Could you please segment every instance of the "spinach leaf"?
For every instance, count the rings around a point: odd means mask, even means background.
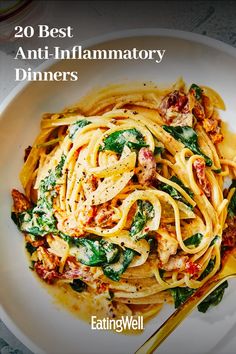
[[[154,155],[160,155],[164,152],[165,148],[160,146],[155,146],[154,151]]]
[[[138,200],[137,203],[138,208],[133,220],[130,231],[130,236],[134,238],[136,240],[143,238],[147,235],[147,232],[143,231],[145,230],[145,226],[147,222],[148,221],[154,217],[154,210],[152,205],[149,201]]]
[[[17,221],[16,224],[18,227],[20,231],[30,234],[34,236],[44,236],[50,232],[55,232],[57,231],[56,226],[56,221],[53,215],[49,215],[43,212],[40,213],[42,214],[36,214],[38,213],[34,210],[37,210],[37,205],[35,208],[31,209],[31,210],[16,214]]]
[[[193,198],[194,194],[190,189],[183,184],[181,180],[174,175],[169,179],[172,181],[177,184],[192,198]]]
[[[25,246],[26,250],[30,253],[31,256],[37,249],[37,247],[35,247],[29,242],[27,242]]]
[[[79,279],[74,279],[72,283],[69,284],[74,291],[78,292],[82,292],[86,290],[87,288],[87,284],[81,280]]]
[[[77,258],[81,263],[90,266],[101,266],[105,275],[111,279],[115,281],[119,281],[121,275],[127,268],[131,262],[133,258],[136,253],[134,250],[127,248],[125,250],[121,249],[118,245],[108,242],[98,237],[96,238],[78,238],[74,241],[71,242],[67,236],[66,239],[64,233],[62,237],[73,246],[76,246],[79,250]]]
[[[223,297],[225,289],[228,287],[228,282],[226,281],[223,283],[216,289],[204,300],[198,305],[198,311],[205,313],[211,305],[215,306],[219,304],[221,301]],[[170,289],[171,294],[173,297],[175,305],[175,308],[177,308],[187,300],[195,291],[195,289],[193,289],[186,287],[178,287]]]
[[[156,238],[152,236],[150,237],[148,237],[147,242],[149,243],[150,247],[150,253],[151,253],[155,252],[156,253],[158,243],[157,242]]]
[[[211,170],[215,173],[218,174],[222,172],[222,169],[220,168],[218,169]]]
[[[119,259],[117,262],[112,264],[103,266],[103,271],[106,276],[114,281],[119,281],[120,279],[120,277],[125,271],[128,267],[132,260],[135,254],[135,251],[131,249],[127,248],[123,251],[121,251]]]
[[[220,239],[220,238],[217,234],[212,241],[211,240],[210,246],[214,245],[216,242],[216,241]]]
[[[197,85],[193,83],[190,88],[189,91],[192,92],[193,92],[194,96],[197,100],[200,100],[202,98],[202,94],[203,90]]]
[[[198,310],[201,312],[205,313],[211,305],[215,306],[219,304],[221,301],[223,297],[225,289],[228,287],[228,282],[226,281],[223,283],[216,289],[204,300],[198,305]],[[189,298],[195,291],[195,289],[193,289],[186,287],[179,287],[171,289],[170,290],[174,300],[175,306],[175,308],[177,308]]]
[[[236,215],[236,189],[228,205],[228,215],[231,219],[232,218]],[[233,180],[229,188],[229,189],[234,188],[236,188],[236,180]]]
[[[65,154],[62,154],[61,159],[57,166],[55,168],[55,176],[56,178],[60,178],[62,175],[62,169],[63,169],[66,158]]]
[[[197,233],[188,238],[184,240],[185,247],[186,246],[193,246],[198,247],[201,242],[201,241],[203,237],[204,236],[200,233]]]
[[[173,198],[182,202],[192,209],[192,205],[187,202],[186,200],[179,191],[178,191],[173,187],[169,185],[164,183],[160,183],[159,185],[159,189],[167,193]],[[185,186],[183,184],[176,176],[173,176],[169,179],[172,181],[178,184],[182,188],[192,197],[193,197],[193,195],[192,191]]]
[[[41,195],[53,189],[53,188],[56,184],[57,179],[61,177],[62,175],[62,171],[66,158],[67,157],[63,154],[61,157],[61,159],[57,166],[56,166],[54,171],[49,171],[49,174],[40,182],[39,191]]]
[[[80,250],[78,260],[83,264],[91,266],[99,266],[110,263],[114,262],[119,254],[119,248],[117,245],[113,244],[101,239],[102,240],[83,238],[79,238],[76,243],[76,247]]]
[[[164,125],[163,128],[166,131],[170,134],[177,140],[181,142],[194,153],[203,156],[205,160],[207,166],[212,166],[212,162],[210,158],[203,153],[201,151],[198,144],[196,132],[190,127],[188,126],[168,126]]]
[[[11,218],[12,220],[19,229],[20,227],[20,222],[19,218],[20,214],[21,213],[11,212]]]
[[[214,267],[215,263],[215,257],[214,259],[210,259],[210,260],[207,266],[204,271],[201,275],[198,280],[202,280],[209,274],[210,274]]]
[[[135,128],[132,129],[122,130],[116,131],[110,134],[109,136],[104,139],[103,143],[99,148],[100,151],[109,150],[121,154],[125,145],[126,145],[130,148],[135,150],[139,150],[143,147],[149,146],[145,143],[143,135]]]
[[[58,231],[56,227],[56,220],[53,214],[53,210],[52,206],[53,202],[53,192],[51,191],[56,184],[57,179],[61,177],[62,173],[62,169],[64,165],[66,157],[62,155],[61,159],[54,171],[50,171],[48,176],[47,176],[40,182],[39,189],[39,198],[37,203],[32,209],[19,213],[13,213],[12,216],[13,220],[21,231],[35,236],[44,236],[51,232],[56,234]]]
[[[198,311],[205,313],[211,305],[215,306],[219,304],[221,301],[223,297],[225,289],[228,287],[228,283],[229,282],[225,281],[218,287],[209,295],[198,305]]]
[[[171,294],[174,300],[175,308],[177,308],[183,303],[194,293],[195,289],[192,289],[188,287],[176,287],[171,289],[170,290]]]
[[[109,297],[107,299],[111,301],[113,300],[114,296],[114,292],[113,291],[109,289],[108,291],[109,293]]]
[[[169,185],[164,183],[160,183],[159,185],[159,189],[167,193],[173,198],[177,200],[181,200],[182,202],[183,198],[182,195],[173,187]]]
[[[59,234],[60,237],[71,246],[75,245],[76,241],[80,238],[74,237],[70,237],[72,236],[67,235],[60,231]]]
[[[51,171],[49,171],[49,175],[44,178],[41,182],[39,188],[40,192],[42,193],[46,192],[50,190],[55,186],[56,182],[56,178],[55,173],[54,173]]]
[[[90,124],[91,124],[91,122],[85,119],[81,120],[80,120],[76,122],[71,125],[70,124],[69,131],[69,138],[73,140],[78,130]]]
[[[159,268],[159,274],[161,278],[162,280],[166,271],[163,269]]]

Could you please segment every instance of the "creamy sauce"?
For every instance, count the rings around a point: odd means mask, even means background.
[[[221,125],[221,129],[224,137],[224,139],[219,145],[219,149],[221,154],[224,159],[234,159],[236,156],[236,133],[230,131],[228,123],[222,121]]]
[[[71,289],[69,285],[65,283],[58,285],[48,285],[44,283],[46,287],[49,294],[53,296],[55,304],[61,306],[71,313],[74,316],[88,323],[91,323],[91,316],[95,315],[99,318],[107,317],[106,310],[99,301],[99,299],[96,301],[93,294],[89,294],[88,292],[83,292],[79,293]]]
[[[99,319],[103,319],[108,317],[108,311],[107,307],[109,302],[110,301],[104,302],[104,297],[103,295],[95,297],[93,293],[85,292],[80,293],[75,291],[70,288],[69,284],[63,282],[59,282],[53,285],[49,285],[39,278],[35,272],[33,272],[34,275],[47,292],[52,296],[54,305],[59,308],[63,308],[73,315],[75,317],[91,325],[91,317],[95,316]],[[155,317],[159,313],[162,308],[162,304],[158,305],[153,310],[149,311],[148,317],[144,315],[144,328],[145,330],[145,324]],[[125,329],[118,334],[127,335],[141,335],[143,332],[143,330]],[[133,315],[141,315],[141,306],[133,305],[132,306],[134,313]],[[145,315],[145,304],[143,310]],[[126,316],[125,312],[123,315]]]
[[[83,292],[79,293],[71,289],[66,283],[62,284],[49,285],[42,281],[41,282],[48,292],[54,299],[54,304],[59,307],[62,307],[69,312],[78,319],[85,321],[87,323],[91,324],[91,317],[94,316],[101,320],[108,317],[107,312],[107,303],[99,299],[99,295],[95,298],[93,293]],[[143,333],[143,330],[138,330],[126,329],[119,333],[125,335],[139,335]],[[148,319],[155,317],[156,313],[152,316]],[[145,319],[144,323],[147,321]]]

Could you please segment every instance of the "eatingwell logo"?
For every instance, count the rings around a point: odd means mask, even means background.
[[[98,319],[97,316],[91,316],[91,329],[94,330],[113,330],[119,333],[125,330],[143,330],[144,328],[143,316],[122,316],[118,319],[114,319],[108,318]]]

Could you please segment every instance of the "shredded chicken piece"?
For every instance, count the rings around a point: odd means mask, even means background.
[[[217,111],[213,111],[213,113],[209,116],[204,119],[202,123],[204,129],[214,144],[217,144],[223,141],[224,138],[222,133],[221,132],[221,120],[219,116]]]
[[[171,256],[169,259],[168,263],[164,264],[161,264],[161,268],[167,271],[180,270],[184,270],[186,268],[186,264],[188,260],[188,256]]]
[[[95,217],[97,214],[97,207],[95,206],[86,206],[82,213],[80,220],[82,221],[83,225],[89,225],[93,222]]]
[[[151,150],[145,147],[144,147],[140,149],[138,156],[138,163],[137,174],[138,180],[141,185],[148,185],[152,184],[153,180],[155,179],[156,171],[156,162],[153,154]]]
[[[217,144],[223,141],[224,138],[221,132],[220,133],[220,129],[221,128],[217,127],[216,132],[210,133],[208,134],[213,143],[213,144]]]
[[[38,247],[36,251],[37,253],[37,257],[40,262],[42,262],[43,266],[46,270],[54,270],[59,264],[59,257],[51,253],[45,248],[41,246],[39,247]]]
[[[165,237],[161,235],[159,235],[157,236],[158,244],[157,250],[160,261],[164,264],[168,263],[170,256],[175,255],[177,251],[178,245],[178,244],[177,240],[173,237]]]
[[[84,182],[86,183],[87,187],[87,189],[91,192],[95,191],[97,189],[98,183],[98,179],[92,174],[93,175],[89,175],[85,178]]]
[[[66,254],[68,247],[68,246],[67,242],[60,238],[61,237],[49,235],[47,237],[47,242],[50,248],[48,248],[48,251],[53,254],[59,257],[64,257],[65,253]]]
[[[199,121],[201,121],[205,119],[205,113],[204,108],[201,103],[197,100],[195,98],[194,106],[192,110],[192,111],[194,115],[197,119]]]
[[[13,206],[13,211],[17,213],[20,213],[27,210],[31,208],[31,204],[27,197],[22,193],[15,189],[12,190]]]
[[[211,101],[206,95],[202,94],[201,101],[199,101],[193,97],[191,98],[194,102],[192,111],[197,120],[202,126],[214,144],[218,144],[219,143],[223,140],[223,136],[221,132],[220,125],[221,120],[219,117],[217,112],[215,111]]]
[[[76,261],[74,257],[68,257],[66,261],[65,267],[65,271],[61,274],[55,269],[53,269],[49,270],[44,264],[39,261],[38,261],[34,264],[34,268],[39,277],[45,281],[46,282],[50,284],[54,283],[56,280],[60,279],[71,280],[76,279],[80,279],[86,282],[94,280],[94,276],[91,272],[89,267],[82,265],[77,262]]]
[[[119,220],[115,213],[115,209],[110,206],[109,207],[109,203],[104,203],[104,204],[98,207],[97,210],[94,220],[95,225],[97,225],[101,227],[109,227],[113,226],[113,224]]]
[[[85,233],[83,230],[83,224],[76,221],[73,214],[69,214],[65,211],[56,211],[55,214],[55,216],[58,222],[57,225],[57,229],[62,232],[70,236],[77,236],[79,237],[84,235]]]
[[[204,108],[205,118],[206,119],[210,118],[214,112],[214,107],[210,98],[202,93],[201,101]]]
[[[195,168],[197,178],[200,185],[205,194],[208,198],[212,195],[211,194],[210,184],[206,176],[205,169],[206,169],[206,165],[204,160],[202,159],[196,159],[193,164],[194,170]]]
[[[69,215],[65,212],[57,212],[56,215],[58,221],[57,228],[61,231],[70,236],[82,236],[86,233],[83,231],[86,226],[90,225],[96,226],[107,227],[111,226],[118,221],[118,217],[117,217],[113,208],[107,202],[102,205],[98,206],[86,206],[81,210],[80,210],[76,220],[73,215]]]
[[[203,122],[203,126],[204,130],[208,133],[209,132],[215,132],[217,128],[218,124],[218,121],[211,118],[207,118],[209,119],[204,119]]]

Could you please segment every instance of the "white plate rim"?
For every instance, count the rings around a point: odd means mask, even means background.
[[[167,37],[186,40],[199,44],[205,45],[211,48],[219,50],[236,58],[236,48],[226,43],[208,36],[203,35],[187,31],[164,28],[137,28],[126,30],[116,31],[97,36],[84,40],[79,43],[83,48],[87,48],[110,41],[125,38],[131,38],[148,36],[153,37]],[[0,305],[0,317],[4,323],[13,334],[29,349],[34,353],[45,354],[46,352],[39,347],[27,336],[21,331],[20,327],[16,325],[12,319],[4,309],[1,303]],[[17,83],[15,88],[10,92],[0,105],[0,120],[4,112],[21,91],[31,84],[32,84],[32,81]],[[48,59],[32,71],[42,71],[61,61],[61,59]]]

